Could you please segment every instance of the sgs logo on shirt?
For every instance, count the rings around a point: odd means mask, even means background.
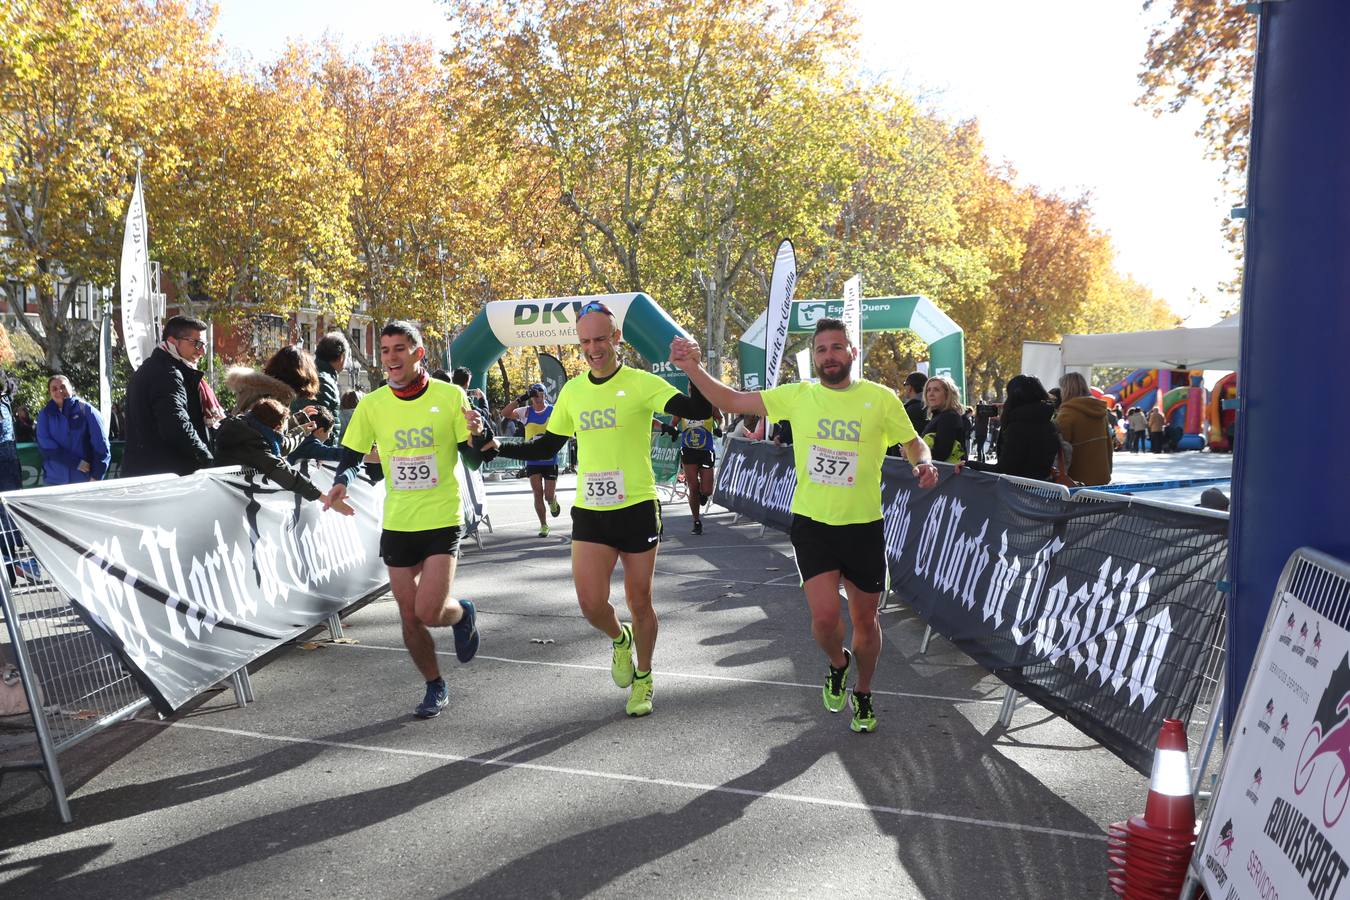
[[[616,408],[599,409],[581,412],[578,417],[579,430],[586,431],[617,427],[617,415]]]
[[[860,442],[861,422],[856,420],[841,420],[819,419],[817,438],[825,439]]]
[[[434,446],[433,428],[429,426],[419,428],[399,429],[394,432],[395,444],[395,449],[408,449]]]

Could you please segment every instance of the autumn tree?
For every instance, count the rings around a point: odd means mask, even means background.
[[[1174,113],[1188,106],[1199,105],[1203,115],[1197,134],[1205,142],[1208,157],[1222,162],[1224,173],[1223,191],[1239,206],[1243,203],[1249,151],[1257,18],[1241,3],[1219,3],[1208,0],[1172,0],[1169,16],[1151,32],[1139,79],[1144,90],[1138,102],[1159,112]],[[1243,251],[1241,220],[1226,219],[1223,228],[1234,256],[1239,260]],[[1155,8],[1158,0],[1145,0],[1145,9]]]
[[[185,127],[175,135],[179,165],[146,186],[153,245],[184,299],[221,321],[237,321],[258,313],[285,314],[302,305],[325,309],[341,317],[351,307],[350,280],[356,261],[347,213],[354,180],[341,155],[339,118],[326,104],[316,78],[314,62],[306,49],[293,45],[278,60],[259,71],[214,71],[194,81],[180,101],[191,113],[183,116]]]
[[[95,0],[73,4],[64,0],[11,0],[0,9],[0,188],[3,192],[3,216],[0,220],[0,268],[6,299],[22,330],[43,350],[48,368],[61,369],[72,334],[71,308],[80,284],[108,285],[115,281],[124,212],[139,155],[159,146],[166,128],[172,127],[170,110],[176,91],[214,60],[211,13],[180,0]],[[24,297],[31,291],[36,298],[37,324],[24,315]]]

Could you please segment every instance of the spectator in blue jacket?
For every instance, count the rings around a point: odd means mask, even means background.
[[[44,484],[57,485],[102,480],[108,469],[111,455],[104,424],[98,412],[86,402],[78,398],[69,380],[63,375],[54,375],[49,380],[48,388],[51,401],[38,413],[37,438],[43,458]]]

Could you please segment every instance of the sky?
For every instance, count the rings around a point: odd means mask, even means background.
[[[988,155],[1015,168],[1020,182],[1073,197],[1090,191],[1098,225],[1111,234],[1119,268],[1164,297],[1189,325],[1212,325],[1227,300],[1216,288],[1235,271],[1220,230],[1232,199],[1220,196],[1221,167],[1204,158],[1204,144],[1194,133],[1200,119],[1197,111],[1159,116],[1134,104],[1140,90],[1137,78],[1153,15],[1143,13],[1141,0],[1030,0],[962,0],[958,3],[909,0],[853,0],[863,34],[858,65],[868,76],[896,81],[951,120],[978,118]],[[218,34],[228,47],[262,62],[275,56],[292,36],[312,41],[328,33],[350,46],[369,46],[380,36],[419,35],[439,42],[449,33],[441,5],[433,0],[388,0],[334,3],[329,0],[219,0]]]

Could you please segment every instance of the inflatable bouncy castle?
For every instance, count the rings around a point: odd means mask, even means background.
[[[1209,429],[1209,445],[1213,451],[1233,452],[1233,436],[1237,412],[1233,409],[1223,409],[1224,401],[1235,400],[1237,396],[1237,373],[1230,373],[1218,381],[1211,393],[1207,405],[1207,413]]]
[[[1155,407],[1160,408],[1169,424],[1180,427],[1184,431],[1177,448],[1184,450],[1198,450],[1205,447],[1204,426],[1207,409],[1204,394],[1202,370],[1138,369],[1117,383],[1105,389],[1105,393],[1113,395],[1123,410],[1137,406],[1146,411]]]

